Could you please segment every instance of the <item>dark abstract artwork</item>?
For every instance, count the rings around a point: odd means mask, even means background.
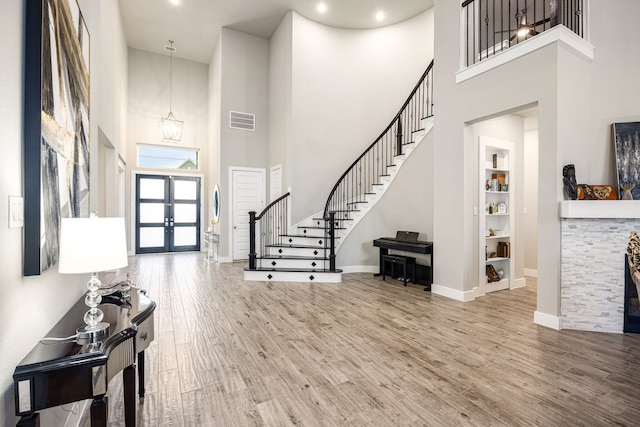
[[[85,22],[76,0],[27,0],[25,10],[26,35],[25,42],[24,172],[25,198],[24,261],[24,276],[38,275],[53,267],[58,260],[60,218],[69,217],[89,217],[89,36]]]
[[[616,163],[620,199],[627,199],[640,200],[640,122],[628,122],[626,123],[614,123],[613,128],[616,156]]]

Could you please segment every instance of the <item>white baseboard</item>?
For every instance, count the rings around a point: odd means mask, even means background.
[[[525,268],[524,270],[524,274],[525,276],[534,277],[538,278],[537,273],[537,269],[531,269]]]
[[[523,278],[520,278],[512,280],[510,287],[510,289],[512,289],[521,288],[526,286],[526,280],[523,276]]]
[[[218,260],[219,263],[227,263],[234,262],[232,258],[230,257],[219,257]],[[248,260],[246,260],[243,262],[247,262],[247,267],[248,265]],[[238,262],[242,262],[242,261],[238,261]]]
[[[354,266],[338,266],[337,268],[342,270],[343,274],[346,273],[377,273],[379,272],[379,268],[378,266],[368,265],[356,265]]]
[[[476,290],[466,291],[461,291],[457,290],[444,286],[436,284],[431,284],[431,293],[442,296],[462,302],[466,302],[474,300],[476,295]]]
[[[561,330],[561,317],[551,315],[537,311],[534,311],[534,323],[543,326],[553,329],[557,330]]]

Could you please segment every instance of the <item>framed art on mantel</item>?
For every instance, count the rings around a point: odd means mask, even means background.
[[[627,199],[640,200],[640,122],[628,122],[626,123],[613,123],[613,129],[616,157],[616,166],[620,199]]]
[[[89,217],[89,91],[90,87],[89,68],[89,35],[86,24],[76,0],[25,0],[24,91],[24,236],[23,272],[25,276],[39,275],[57,264],[60,219],[64,217]]]

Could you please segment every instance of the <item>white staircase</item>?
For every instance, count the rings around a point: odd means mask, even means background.
[[[280,244],[265,247],[266,253],[256,260],[256,270],[244,269],[244,280],[255,281],[321,282],[326,283],[340,283],[342,278],[342,270],[331,272],[329,266],[329,241],[323,211],[318,213],[302,221],[291,228]],[[366,194],[364,199],[348,203],[349,209],[336,213],[335,232],[335,248],[336,252],[349,233],[356,225],[381,198],[397,176],[404,163],[414,151],[433,127],[433,116],[421,120],[421,129],[412,133],[411,141],[403,145],[402,154],[393,157],[393,164],[387,167],[384,175],[379,175],[377,183],[373,185],[373,191]]]
[[[434,123],[434,116],[421,120],[421,129],[412,133],[411,141],[403,145],[402,154],[394,157],[394,165],[388,166],[386,175],[380,175],[379,184],[374,186],[374,192],[366,194],[364,201],[353,202],[350,206],[354,206],[352,210],[341,214],[341,218],[336,214],[338,221],[339,227],[336,228],[336,252],[341,244],[357,224],[382,197],[397,176],[403,164],[416,149],[426,136],[432,130]],[[308,219],[300,223],[302,224],[307,223]],[[313,217],[320,217],[323,215],[319,214]]]
[[[244,280],[255,281],[317,282],[328,283],[340,283],[342,274],[341,269],[331,273],[329,265],[329,243],[325,237],[324,219],[295,227],[295,233],[284,236],[283,242],[275,245],[269,245],[265,247],[266,253],[256,260],[256,270],[244,269]]]

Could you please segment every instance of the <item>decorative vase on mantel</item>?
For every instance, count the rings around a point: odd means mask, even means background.
[[[631,191],[635,188],[636,184],[632,182],[625,182],[620,184],[620,188],[624,191],[622,195],[621,200],[633,200],[632,194]]]

